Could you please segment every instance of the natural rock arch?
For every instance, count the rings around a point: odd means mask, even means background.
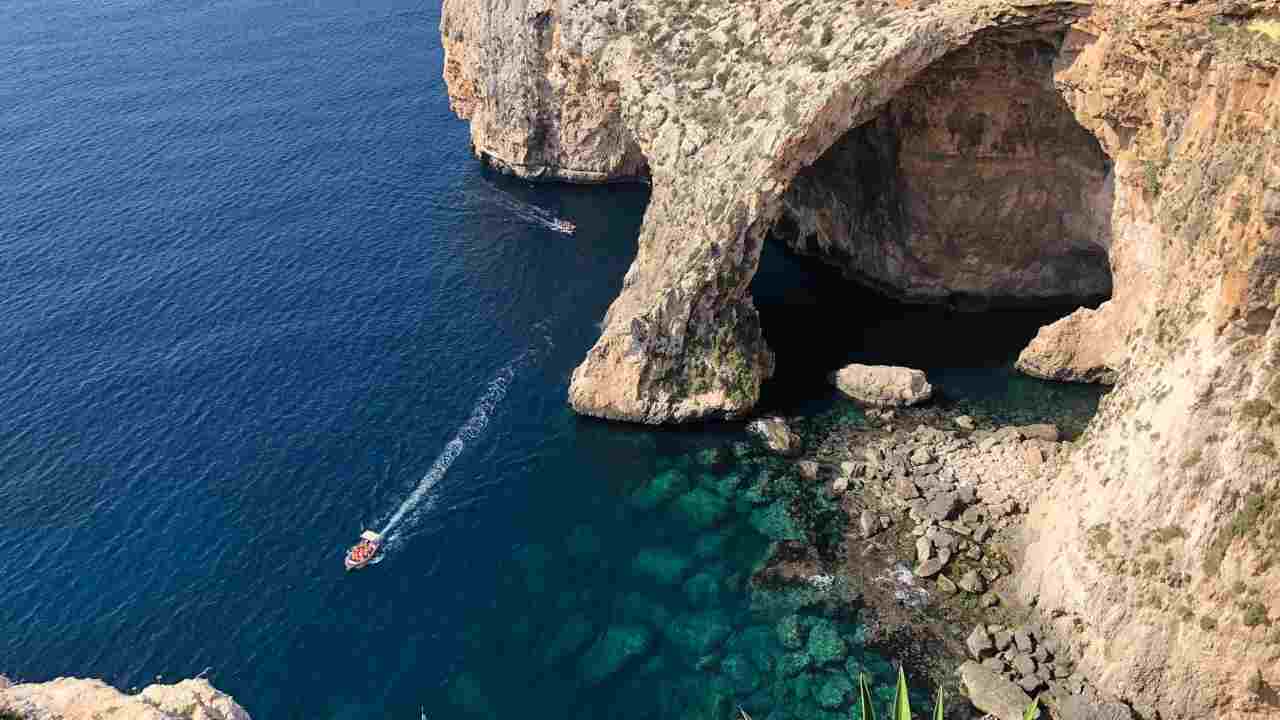
[[[1001,3],[948,2],[913,11],[867,5],[863,15],[841,6],[812,6],[808,15],[788,13],[797,6],[769,3],[744,8],[732,5],[639,5],[627,20],[640,31],[621,41],[623,59],[616,64],[631,71],[622,81],[623,117],[633,129],[651,168],[654,191],[641,233],[638,255],[606,317],[602,336],[573,374],[569,401],[579,412],[608,418],[653,423],[742,416],[757,403],[761,383],[774,368],[748,288],[757,266],[764,234],[778,219],[784,195],[801,169],[812,164],[845,134],[872,119],[891,98],[934,61],[991,28],[1060,34],[1081,9],[1074,3],[1053,3],[1017,8]],[[765,32],[767,41],[745,44]]]
[[[855,282],[907,302],[945,304],[962,309],[1002,307],[1062,307],[1097,304],[1111,295],[1111,275],[1108,263],[1113,199],[1111,165],[1095,137],[1078,123],[1053,82],[1053,65],[1063,36],[1059,33],[996,30],[980,33],[970,43],[945,55],[916,77],[869,122],[849,131],[813,164],[801,170],[784,196],[784,211],[773,233],[797,253],[818,257]]]

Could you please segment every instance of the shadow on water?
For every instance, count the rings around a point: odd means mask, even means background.
[[[837,270],[812,259],[799,256],[772,240],[766,243],[752,289],[766,341],[776,353],[776,374],[763,387],[761,410],[786,414],[804,414],[826,410],[837,396],[827,376],[848,363],[903,365],[924,370],[935,390],[935,403],[982,414],[1003,422],[1056,421],[1077,432],[1094,412],[1105,388],[1092,385],[1047,382],[1026,376],[1014,370],[1013,363],[1040,328],[1072,312],[1076,306],[965,312],[938,305],[914,305],[897,302],[844,279]]]

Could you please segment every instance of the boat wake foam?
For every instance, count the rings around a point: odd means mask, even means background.
[[[488,385],[472,410],[470,417],[459,429],[414,488],[384,524],[380,532],[387,542],[384,552],[395,546],[404,528],[434,506],[435,498],[432,491],[466,447],[480,437],[487,427],[494,411],[504,398],[520,369],[532,362],[545,349],[552,347],[550,335],[545,333],[546,323],[540,323],[544,343],[531,346],[503,367]]]
[[[482,202],[491,202],[501,207],[519,219],[532,224],[539,225],[547,229],[569,235],[573,234],[573,226],[549,211],[536,205],[520,200],[504,190],[491,183],[485,183],[493,191],[482,198]]]

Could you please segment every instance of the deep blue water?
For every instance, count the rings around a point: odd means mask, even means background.
[[[817,689],[764,690],[783,652],[774,627],[795,611],[795,601],[755,598],[744,581],[772,535],[786,535],[767,498],[735,498],[762,469],[744,458],[700,465],[690,453],[742,438],[739,428],[644,431],[575,418],[563,405],[568,375],[590,345],[631,258],[648,193],[638,188],[533,186],[484,172],[469,156],[467,128],[450,113],[442,81],[437,2],[386,0],[142,1],[9,0],[0,11],[0,352],[0,671],[24,679],[95,675],[123,688],[202,673],[262,718],[416,718],[422,705],[430,716],[671,717],[696,696],[812,715]],[[395,530],[396,541],[381,566],[355,575],[342,572],[341,555],[363,525],[386,520],[418,484],[497,377],[507,390],[444,476]],[[762,306],[802,307],[804,270],[773,248],[760,287]],[[887,661],[859,646],[854,618],[824,616],[810,604],[802,627],[835,627],[849,640],[849,660],[886,674]],[[651,635],[637,656],[603,679],[591,668],[625,632]],[[830,390],[779,381],[775,405],[829,406]],[[680,496],[643,500],[659,473],[677,473]],[[577,222],[578,235],[565,238],[538,222],[558,215]],[[1006,356],[975,375],[1003,392]],[[813,686],[853,668],[842,660],[803,677]],[[866,344],[852,334],[835,343],[838,355],[858,355]],[[581,635],[554,645],[564,627]]]

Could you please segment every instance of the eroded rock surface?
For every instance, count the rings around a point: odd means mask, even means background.
[[[820,257],[858,281],[907,300],[982,306],[1105,299],[1112,290],[1106,251],[1109,245],[1111,197],[1110,166],[1096,139],[1077,123],[1053,82],[1054,39],[1033,34],[989,32],[938,60],[898,93],[872,121],[849,132],[811,166],[801,170],[785,196],[778,233],[795,251]]]
[[[20,683],[6,687],[0,683],[0,710],[15,714],[25,720],[95,720],[108,717],[118,720],[250,720],[249,714],[229,696],[219,691],[202,679],[186,680],[173,684],[152,684],[136,695],[127,695],[99,680],[93,679],[59,678],[45,683]]]

